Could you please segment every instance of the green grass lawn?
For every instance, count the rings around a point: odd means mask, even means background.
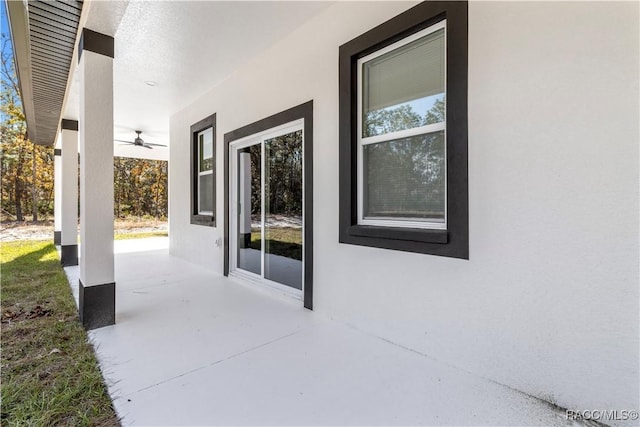
[[[114,235],[114,240],[118,240],[135,239],[139,238],[158,237],[168,237],[168,231],[154,231],[152,232],[147,232],[125,233],[118,233]]]
[[[80,426],[108,426],[119,425],[95,358],[92,346],[87,342],[87,335],[79,321],[75,304],[67,281],[52,243],[37,241],[3,242],[0,248],[1,276],[1,295],[0,300],[2,321],[0,334],[2,342],[1,363],[1,401],[0,424],[8,426],[47,426],[51,425]]]

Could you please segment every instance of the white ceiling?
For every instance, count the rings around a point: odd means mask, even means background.
[[[136,137],[134,130],[142,130],[144,141],[169,145],[169,117],[221,82],[239,66],[283,37],[330,4],[330,2],[240,1],[98,1],[85,3],[90,5],[84,26],[115,37],[114,80],[114,139],[132,140]],[[65,107],[64,118],[78,119],[78,83],[75,75]],[[158,156],[162,150],[168,155],[168,150],[157,147],[152,150],[133,146],[141,154],[134,157]],[[121,151],[126,148],[130,156],[132,147],[115,143],[115,155],[128,155]],[[148,86],[144,81],[154,81],[156,86]]]

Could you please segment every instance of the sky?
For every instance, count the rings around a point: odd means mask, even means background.
[[[8,51],[2,53],[4,54],[12,56],[13,52],[12,41],[10,37],[10,32],[8,20],[6,0],[0,0],[0,10],[1,32],[4,40],[5,35],[9,37]],[[0,120],[5,120],[4,113],[0,112]],[[0,77],[2,80],[2,84],[4,87],[4,79],[0,73]]]
[[[6,33],[8,34],[9,32],[8,20],[6,8],[6,0],[0,0],[1,27],[1,31],[3,34]]]
[[[6,0],[0,0],[0,4],[1,26],[1,32],[4,38],[5,34],[10,37],[10,32],[8,20]],[[12,55],[13,52],[12,41],[10,38],[9,45],[9,51],[6,53]]]
[[[4,34],[9,34],[8,18],[7,15],[5,0],[0,0],[0,8],[1,32],[4,37]],[[0,112],[0,120],[5,121],[4,113]],[[9,46],[9,51],[12,52],[12,48],[13,47]],[[8,44],[11,45],[11,43]]]

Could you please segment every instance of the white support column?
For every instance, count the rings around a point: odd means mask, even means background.
[[[62,165],[60,144],[61,144],[61,134],[59,132],[54,150],[54,245],[61,245],[61,198],[62,174],[61,169]]]
[[[115,300],[113,204],[114,197],[113,186],[113,53],[114,41],[112,37],[89,30],[84,28],[79,47],[80,97],[80,114],[79,127],[81,160],[80,165],[80,266],[79,305],[80,317],[85,327],[91,329],[115,324]]]
[[[61,264],[64,266],[71,266],[78,265],[78,248],[77,235],[78,211],[78,122],[74,120],[69,120],[63,119],[61,125],[61,146],[62,156],[61,165]]]

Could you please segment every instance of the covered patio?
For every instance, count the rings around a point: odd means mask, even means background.
[[[222,276],[169,254],[167,238],[115,241],[115,273],[119,286],[116,303],[116,324],[89,331],[118,414],[126,425],[567,425],[564,411],[545,402],[342,323],[305,309],[294,299]],[[78,266],[65,268],[77,299]]]
[[[635,426],[638,415],[639,389],[638,98],[638,3],[628,2],[219,2],[57,1],[9,1],[7,5],[30,141],[56,148],[56,221],[54,238],[78,302],[80,318],[94,343],[116,409],[126,425],[566,425],[573,422],[564,409],[593,415],[586,421]],[[156,153],[169,162],[169,240],[114,242],[113,157],[125,154],[135,157]],[[287,213],[268,206],[293,194],[288,214],[304,218],[293,244],[299,301],[263,285],[292,285],[268,275],[268,241],[268,215]],[[391,147],[370,162],[374,147]],[[272,192],[286,176],[292,184]],[[398,190],[377,186],[392,181]],[[379,68],[381,79],[366,76]],[[389,59],[389,72],[377,67]],[[369,206],[374,196],[386,202]]]

